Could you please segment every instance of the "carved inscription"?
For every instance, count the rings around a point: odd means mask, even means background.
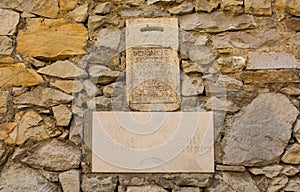
[[[126,40],[126,71],[127,93],[127,101],[132,109],[142,111],[173,111],[179,108],[180,104],[180,76],[178,55],[176,47],[178,43],[173,43],[178,41],[178,28],[177,20],[171,19],[173,20],[167,19],[166,26],[163,23],[163,19],[158,20],[154,19],[150,20],[136,19],[138,20],[130,20],[127,24],[128,26]],[[163,36],[166,30],[169,34],[172,30],[175,35],[169,41],[169,46],[166,41],[161,44],[155,41],[155,37],[159,35]],[[137,30],[137,28],[141,28],[141,29],[149,27],[158,27],[164,30]],[[139,37],[137,41],[133,41],[138,34]],[[168,26],[168,21],[172,23],[172,27]],[[153,38],[153,42],[151,42],[151,38]]]

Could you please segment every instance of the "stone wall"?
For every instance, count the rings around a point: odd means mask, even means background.
[[[300,60],[300,0],[294,0],[115,0],[109,1],[93,0],[0,0],[0,163],[1,167],[0,184],[0,191],[34,191],[133,192],[192,192],[207,191],[212,192],[231,191],[244,192],[265,191],[299,191],[300,181],[300,120],[298,116],[300,104],[300,80],[299,76]],[[122,104],[122,99],[117,99],[122,93],[125,82],[124,74],[126,57],[124,43],[124,30],[126,18],[146,18],[169,17],[178,17],[180,33],[180,48],[179,52],[181,71],[192,80],[195,90],[191,91],[184,78],[181,84],[181,111],[215,111],[215,158],[216,172],[212,174],[97,174],[90,172],[89,143],[83,142],[84,132],[89,132],[90,126],[86,120],[89,109],[96,109],[100,111],[119,110],[128,110],[127,106]],[[226,112],[225,118],[220,118],[222,111]]]

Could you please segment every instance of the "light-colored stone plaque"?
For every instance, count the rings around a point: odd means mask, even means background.
[[[214,172],[214,159],[213,116],[212,112],[93,112],[92,147],[92,172],[129,172],[139,173],[152,172],[171,172],[175,173],[180,172]]]
[[[127,101],[131,109],[141,111],[174,111],[180,107],[180,74],[178,54],[178,23],[176,18],[164,18],[162,19],[133,19],[127,20],[126,35],[126,73],[127,95]]]

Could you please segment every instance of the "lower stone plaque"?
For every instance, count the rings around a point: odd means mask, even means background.
[[[177,173],[184,172],[214,172],[214,155],[213,116],[212,112],[114,112],[93,112],[92,139],[92,172],[121,172],[136,173],[159,172]]]

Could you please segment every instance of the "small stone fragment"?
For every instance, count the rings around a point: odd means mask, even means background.
[[[145,186],[128,186],[127,188],[127,192],[143,192],[147,191],[156,192],[167,192],[167,190],[163,189],[163,188],[156,185],[149,185]]]
[[[297,120],[294,126],[293,133],[294,136],[300,145],[300,119],[297,119]]]
[[[214,97],[210,97],[207,101],[205,105],[203,106],[208,110],[215,110],[231,112],[233,113],[239,111],[239,107],[234,104],[231,102],[225,99],[221,98]]]
[[[217,165],[216,168],[216,170],[220,171],[224,171],[237,172],[242,172],[246,171],[246,168],[243,166],[233,166],[221,165]]]
[[[5,114],[7,112],[7,108],[9,93],[8,91],[1,91],[0,89],[0,115],[3,114]]]
[[[27,87],[37,85],[43,82],[44,81],[42,77],[35,72],[35,71],[31,69],[27,69],[25,65],[22,63],[18,63],[16,64],[1,64],[0,67],[0,86],[1,88],[5,88],[15,86],[20,86]]]
[[[111,2],[106,2],[101,4],[100,4],[96,6],[93,12],[97,14],[105,15],[106,14],[110,13],[112,11],[113,5]]]
[[[285,152],[281,160],[285,163],[290,164],[300,164],[300,144],[294,143],[296,144],[294,144],[289,147],[288,148]]]
[[[75,9],[77,5],[78,0],[59,0],[59,3],[60,11],[65,12]]]
[[[24,94],[15,98],[14,101],[15,104],[29,104],[41,106],[46,107],[50,107],[59,104],[67,103],[71,101],[72,101],[73,97],[62,92],[54,89],[44,87],[40,87],[40,86],[36,88],[31,92],[27,92]]]
[[[70,61],[66,60],[67,61],[58,61],[54,63],[49,66],[40,69],[36,72],[43,74],[56,77],[65,78],[70,78],[83,77],[87,76],[87,73],[82,69],[78,67]]]
[[[296,96],[300,95],[300,88],[298,88],[295,86],[288,85],[288,86],[281,89],[280,88],[280,92],[290,96]]]
[[[293,192],[298,192],[299,190],[300,183],[300,179],[298,178],[291,178],[290,180],[289,178],[288,184],[285,186],[284,191]]]
[[[117,185],[117,177],[109,176],[104,176],[100,174],[84,174],[82,179],[82,183],[81,187],[83,192],[110,192],[114,191]]]
[[[221,0],[209,0],[211,1],[203,0],[196,0],[196,4],[195,9],[197,11],[205,11],[210,13],[211,12],[218,7],[221,2]]]
[[[300,62],[291,54],[283,52],[270,52],[266,53],[262,52],[249,52],[248,55],[248,62],[247,69],[277,69],[292,68],[299,69],[300,67]]]
[[[174,3],[177,1],[175,0],[147,0],[148,5],[154,4],[157,3]]]
[[[258,0],[245,0],[244,3],[245,9],[245,13],[249,13],[255,15],[271,15],[272,13],[271,4],[271,0],[262,0],[264,1]]]
[[[201,192],[199,188],[191,187],[181,187],[179,188],[174,190],[174,192]]]
[[[117,82],[110,84],[106,86],[103,88],[103,92],[104,96],[109,97],[116,97],[120,95],[125,94],[124,90],[125,88],[125,83],[121,82]]]
[[[267,177],[269,178],[273,178],[279,175],[279,174],[283,168],[282,166],[278,165],[271,165],[273,166],[268,166],[261,168],[250,168],[249,170],[252,174],[257,175],[263,174]]]
[[[67,14],[67,16],[71,18],[73,20],[77,22],[78,22],[82,23],[85,22],[88,16],[88,4],[83,4],[85,5],[82,5],[78,7],[72,11]]]
[[[0,31],[0,35],[13,35],[15,33],[17,25],[19,22],[19,14],[16,12],[8,10],[2,9],[0,9],[0,27],[1,25]],[[1,1],[0,4],[1,6]]]
[[[295,166],[288,165],[284,165],[283,167],[283,171],[282,169],[281,174],[288,176],[293,176],[300,172],[300,170],[294,167]]]
[[[55,120],[56,118],[56,125],[59,126],[68,126],[72,116],[72,114],[69,110],[65,105],[58,105],[60,106],[56,106],[52,108],[54,115]]]
[[[8,37],[4,36],[0,36],[0,55],[10,55],[13,51],[14,49],[13,44],[13,40]]]
[[[9,135],[14,129],[17,125],[17,123],[3,123],[5,124],[0,124],[0,139],[1,141],[7,138]],[[1,158],[1,154],[0,156]]]
[[[55,82],[51,83],[50,84],[50,85],[55,87],[69,94],[74,93],[80,92],[84,88],[83,84],[79,81],[69,80],[56,80]]]
[[[32,147],[30,151],[25,158],[22,159],[22,162],[27,164],[32,167],[39,169],[43,169],[51,171],[64,171],[76,168],[80,167],[79,166],[81,157],[81,153],[79,148],[67,143],[54,139],[43,143],[39,143],[38,145]]]
[[[80,190],[80,174],[78,170],[71,170],[59,174],[59,180],[62,186],[63,190],[63,191],[68,192],[79,192]]]
[[[289,18],[291,19],[287,19],[286,18],[285,23],[288,29],[294,31],[299,32],[300,30],[300,19],[298,18]]]
[[[184,78],[182,82],[182,90],[181,92],[183,96],[193,96],[198,95],[203,93],[204,89],[204,85],[203,81],[201,77],[192,77],[184,76]]]
[[[180,25],[180,29],[181,28],[185,30],[198,30],[202,32],[220,32],[234,30],[245,29],[249,29],[256,28],[257,25],[255,20],[253,16],[251,15],[235,16],[218,12],[213,12],[209,14],[207,13],[198,13],[181,16],[179,20]]]
[[[269,186],[267,190],[267,192],[276,192],[283,188],[288,182],[288,177],[284,176],[280,176],[276,177],[272,179],[271,180]]]
[[[297,16],[300,16],[300,2],[297,0],[291,0],[287,1],[287,6],[290,14]]]
[[[103,84],[108,84],[114,81],[118,78],[121,73],[118,71],[113,71],[110,69],[104,66],[98,65],[93,65],[89,68],[89,72],[90,76],[94,78],[98,78],[98,83]]]
[[[17,39],[18,46],[17,51],[27,56],[33,57],[44,58],[52,59],[63,58],[73,55],[80,55],[85,53],[83,47],[88,39],[87,32],[86,28],[81,24],[72,22],[62,19],[51,19],[31,18],[27,20],[27,28],[19,32]]]
[[[99,93],[99,90],[94,83],[89,80],[85,80],[84,83],[84,87],[86,92],[88,96],[92,97]]]
[[[188,3],[184,2],[186,3],[181,4],[170,9],[168,9],[168,12],[171,12],[169,13],[179,15],[188,13],[192,12],[194,8],[194,4],[192,3]]]
[[[244,9],[243,8],[244,1],[242,0],[222,0],[221,10],[226,11],[234,13],[239,14],[243,13]]]

